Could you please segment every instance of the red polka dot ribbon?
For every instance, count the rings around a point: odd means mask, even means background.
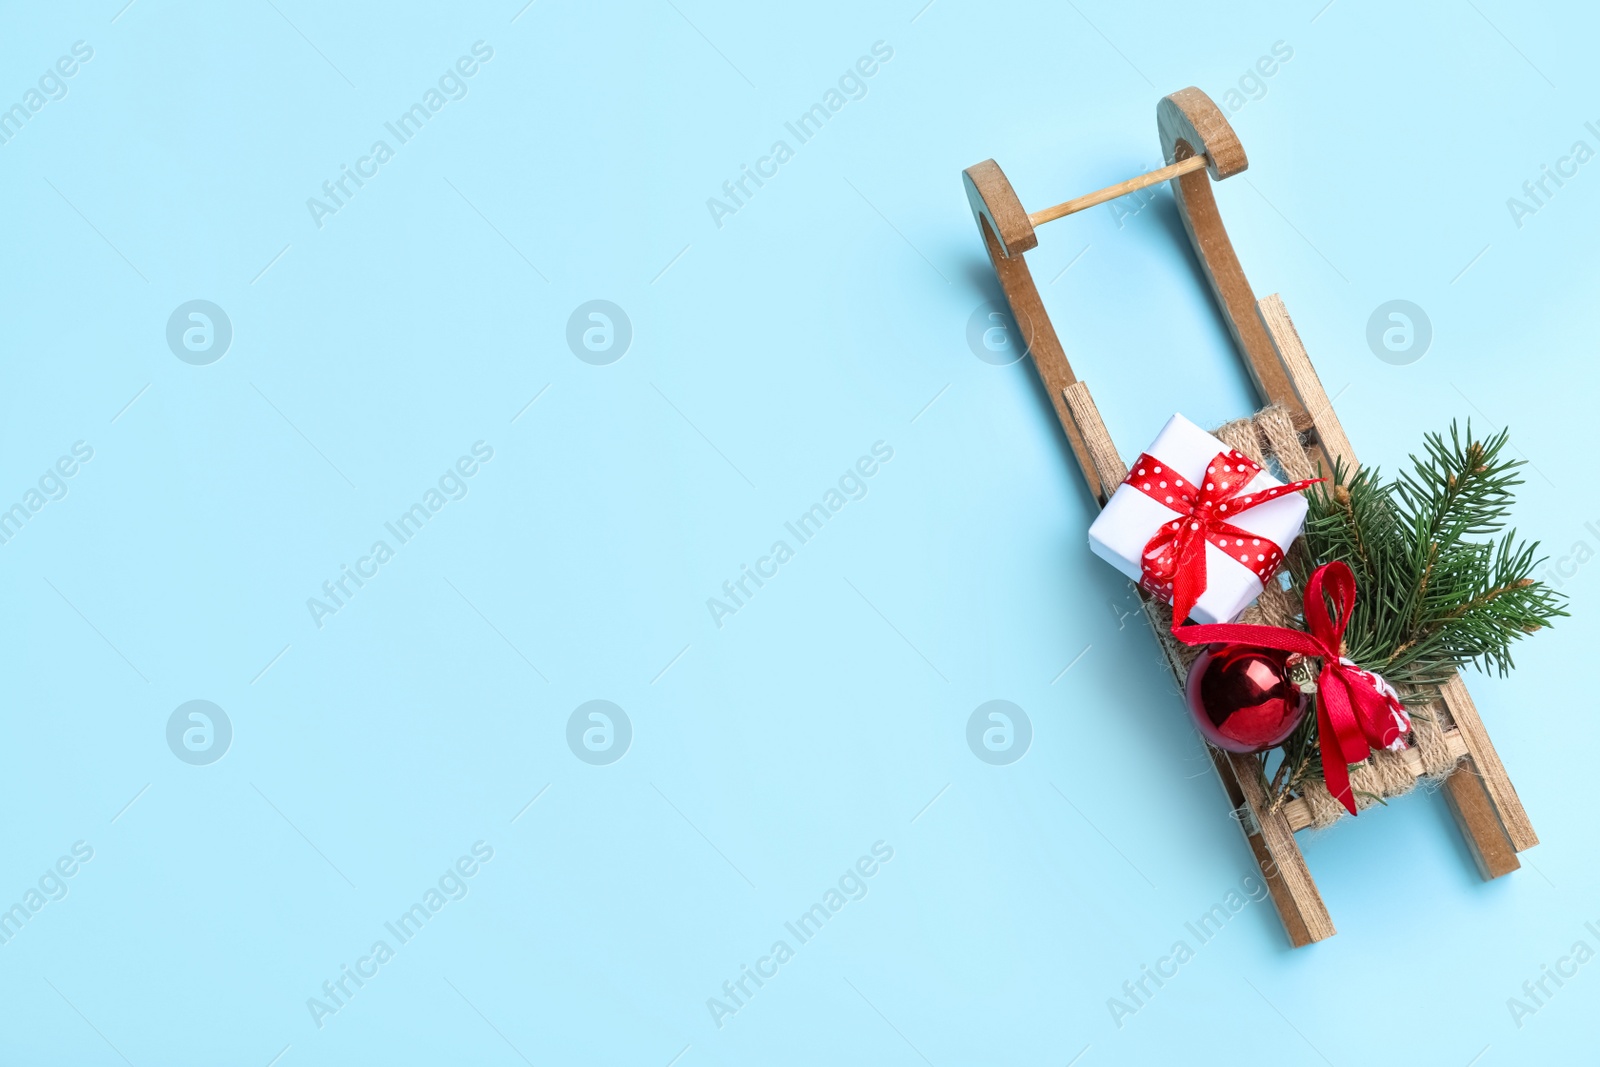
[[[1207,587],[1205,544],[1212,544],[1238,564],[1249,569],[1265,585],[1283,559],[1283,552],[1276,543],[1233,525],[1228,520],[1256,506],[1323,481],[1315,478],[1248,492],[1246,488],[1263,468],[1237,450],[1219,452],[1207,467],[1202,484],[1191,483],[1149,454],[1140,454],[1124,482],[1175,512],[1177,517],[1162,524],[1146,544],[1142,558],[1141,586],[1173,604],[1173,626],[1183,623]]]

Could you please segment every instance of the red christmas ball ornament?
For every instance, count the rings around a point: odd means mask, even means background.
[[[1212,746],[1231,752],[1258,753],[1283,743],[1298,727],[1308,710],[1309,699],[1290,678],[1290,653],[1240,644],[1210,645],[1192,664],[1187,680],[1186,693],[1188,708],[1200,732]]]

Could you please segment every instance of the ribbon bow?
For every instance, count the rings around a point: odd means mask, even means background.
[[[1186,644],[1240,643],[1318,657],[1323,661],[1318,681],[1318,726],[1324,778],[1330,793],[1354,816],[1357,810],[1349,782],[1348,765],[1368,759],[1372,748],[1403,749],[1412,723],[1394,688],[1375,673],[1361,669],[1342,654],[1342,640],[1354,606],[1357,588],[1353,572],[1342,560],[1319,566],[1307,581],[1304,597],[1304,617],[1309,632],[1269,626],[1240,624],[1174,626],[1173,635]],[[1324,594],[1334,604],[1331,614]]]
[[[1283,550],[1275,543],[1232,525],[1228,519],[1276,498],[1303,490],[1323,479],[1303,480],[1246,493],[1246,488],[1263,468],[1235,449],[1218,453],[1208,466],[1201,485],[1189,483],[1152,456],[1142,453],[1123,482],[1179,514],[1159,527],[1147,543],[1143,552],[1141,586],[1173,602],[1173,627],[1183,623],[1207,587],[1206,543],[1211,543],[1231,559],[1252,571],[1264,586],[1283,558]]]

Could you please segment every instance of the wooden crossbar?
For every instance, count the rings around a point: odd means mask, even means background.
[[[1029,223],[1035,227],[1096,206],[1138,190],[1167,181],[1206,167],[1207,161],[1205,156],[1197,155],[1127,180],[1061,203],[1028,215]]]
[[[1305,800],[1297,797],[1283,803],[1284,814],[1291,829],[1296,833],[1313,825],[1313,818],[1310,806]],[[1458,730],[1453,729],[1445,733],[1444,740],[1446,749],[1452,757],[1458,760],[1469,753],[1467,742]],[[1420,751],[1413,746],[1400,753],[1412,778],[1420,778],[1425,772]]]

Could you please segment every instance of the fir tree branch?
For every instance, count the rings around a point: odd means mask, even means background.
[[[1291,576],[1300,595],[1312,569],[1342,559],[1357,574],[1358,594],[1345,635],[1345,654],[1419,700],[1458,669],[1470,665],[1504,674],[1514,667],[1510,650],[1515,642],[1567,615],[1564,597],[1532,576],[1541,563],[1536,544],[1518,541],[1515,530],[1503,533],[1523,463],[1507,457],[1508,434],[1504,430],[1481,442],[1452,422],[1447,434],[1427,434],[1421,454],[1394,480],[1385,482],[1375,468],[1347,469],[1338,462],[1329,481],[1307,492],[1308,514],[1303,537],[1305,551],[1289,554]],[[1273,810],[1322,772],[1313,716],[1285,744],[1270,795]]]

